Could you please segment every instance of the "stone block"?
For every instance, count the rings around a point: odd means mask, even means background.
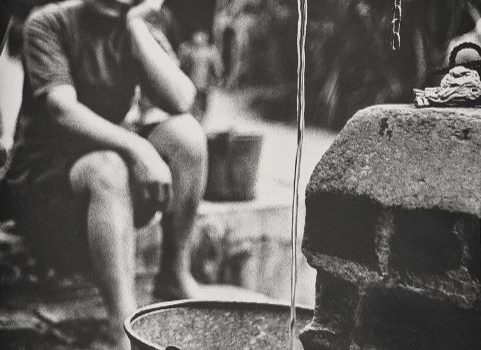
[[[407,209],[436,209],[469,214],[479,218],[481,214],[481,137],[481,114],[477,108],[439,108],[419,109],[406,105],[384,105],[370,107],[358,112],[348,123],[315,168],[306,191],[306,206],[314,206],[314,200],[324,193],[343,194],[358,197],[367,197],[385,207],[401,207]],[[312,207],[312,211],[320,215],[322,211]]]
[[[304,249],[304,253],[310,266],[314,267],[319,271],[323,271],[332,275],[361,287],[372,283],[376,283],[382,280],[383,276],[377,272],[372,270],[361,264],[351,261],[318,253],[312,253]]]
[[[365,349],[376,350],[479,349],[481,345],[480,327],[481,323],[480,242],[481,203],[481,113],[475,108],[439,108],[419,109],[403,105],[373,106],[357,113],[349,122],[315,168],[306,191],[306,220],[303,244],[303,251],[310,265],[317,269],[315,318],[302,334],[305,349]]]
[[[350,335],[355,323],[356,310],[360,300],[362,292],[361,288],[353,282],[342,279],[334,275],[318,269],[316,284],[316,302],[314,318],[302,331],[299,336],[303,344],[305,350],[339,350],[348,349],[351,342]]]
[[[323,326],[314,319],[308,324],[304,327],[299,335],[304,350],[335,350],[348,349],[349,341],[344,340],[340,339],[334,331]]]
[[[392,235],[389,244],[388,272],[385,277],[386,283],[422,290],[433,297],[448,298],[462,307],[473,307],[479,297],[481,286],[476,275],[476,268],[480,263],[479,256],[476,258],[476,249],[479,249],[479,244],[474,243],[475,237],[479,237],[479,232],[474,228],[478,227],[479,220],[469,215],[462,215],[436,210],[406,210],[396,209],[393,214],[395,231]]]
[[[348,281],[339,278],[323,271],[318,271],[316,283],[316,320],[327,328],[339,333],[348,333],[354,324],[354,314],[359,301],[361,290],[358,286]]]
[[[389,263],[390,268],[399,271],[408,271],[437,274],[456,269],[460,267],[462,263],[463,239],[461,236],[463,232],[456,232],[454,228],[457,217],[451,213],[443,211],[424,210],[421,209],[417,210],[397,210],[395,217],[395,223],[396,231],[391,240],[391,255]]]
[[[479,330],[481,316],[472,309],[461,308],[447,300],[433,299],[416,289],[388,288],[380,285],[368,288],[361,302],[356,322],[357,326],[354,331],[354,341],[362,349],[385,350],[403,350],[408,349],[431,350],[473,350],[481,348],[481,334]]]
[[[303,248],[308,251],[313,251],[361,263],[375,269],[378,265],[378,258],[376,253],[375,236],[375,228],[379,210],[377,206],[369,198],[339,195],[330,193],[322,193],[322,195],[310,199],[306,208],[306,222]]]
[[[481,279],[481,275],[480,271],[481,267],[481,220],[479,220],[475,217],[470,216],[464,218],[464,225],[463,227],[468,245],[467,260],[468,258],[468,268],[471,275],[476,280],[480,283]]]

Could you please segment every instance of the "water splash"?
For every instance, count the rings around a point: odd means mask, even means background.
[[[298,61],[297,72],[297,149],[295,161],[294,182],[292,205],[291,244],[291,293],[289,335],[289,349],[293,350],[296,336],[295,332],[296,314],[296,309],[295,304],[296,298],[297,276],[297,248],[298,226],[299,202],[299,189],[300,171],[301,165],[305,123],[304,119],[305,109],[305,46],[307,27],[307,0],[298,0],[297,50]]]

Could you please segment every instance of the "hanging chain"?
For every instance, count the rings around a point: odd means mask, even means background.
[[[402,11],[401,7],[402,5],[402,0],[395,0],[394,2],[394,6],[392,24],[392,49],[396,51],[400,49],[401,43],[401,38],[400,34],[402,15]]]

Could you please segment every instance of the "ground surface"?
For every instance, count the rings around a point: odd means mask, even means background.
[[[13,327],[22,335],[11,339],[11,346],[6,346],[6,349],[24,348],[24,335],[32,333],[38,335],[52,337],[52,344],[60,342],[67,344],[57,349],[110,349],[102,338],[90,343],[105,326],[105,312],[101,306],[101,299],[88,297],[82,298],[62,296],[70,300],[75,300],[71,306],[62,301],[62,297],[49,293],[52,303],[38,302],[30,290],[25,290],[27,299],[32,301],[27,305],[19,294],[14,292],[15,300],[10,303],[1,295],[3,307],[11,311],[9,315],[0,312],[4,317],[0,322],[4,328]],[[274,202],[280,203],[285,207],[290,205],[292,192],[293,167],[296,148],[296,132],[294,124],[289,126],[265,121],[247,105],[249,95],[218,92],[213,96],[211,109],[205,121],[205,128],[208,132],[223,130],[233,127],[240,131],[252,130],[264,134],[264,145],[260,165],[258,188],[258,199],[263,199],[250,204],[261,202],[265,199],[275,197]],[[262,257],[280,255],[280,258],[265,259],[259,262],[273,268],[277,273],[271,271],[270,275],[283,277],[273,279],[272,283],[263,281],[268,286],[259,291],[273,296],[285,302],[289,302],[289,272],[288,264],[290,256],[288,247],[274,243],[262,247]],[[304,191],[310,175],[315,165],[334,138],[335,134],[308,128],[306,132],[304,160],[301,173],[300,202],[303,208]],[[315,271],[307,266],[304,258],[302,262],[304,269],[300,269],[297,299],[300,303],[310,306],[314,306],[314,297]],[[231,299],[246,300],[254,295],[246,294],[234,296],[232,286],[228,291],[212,288],[212,298],[227,297]],[[278,237],[280,232],[289,230],[289,224],[282,224],[282,230],[269,227]],[[301,209],[299,236],[302,237],[305,210]],[[76,336],[80,323],[83,327],[79,339]],[[96,310],[92,316],[86,310]],[[15,304],[17,298],[22,304]],[[248,201],[241,205],[249,205]],[[79,314],[83,315],[79,321]]]
[[[237,131],[260,133],[264,135],[264,141],[259,168],[257,191],[258,202],[274,202],[282,206],[291,206],[292,200],[294,169],[297,141],[297,128],[295,123],[289,125],[263,120],[262,116],[248,105],[254,91],[238,91],[234,92],[216,91],[211,97],[209,109],[203,123],[205,129],[208,133],[233,129]],[[297,296],[297,302],[309,306],[314,306],[314,288],[316,275],[315,270],[308,267],[305,259],[300,250],[300,239],[302,239],[305,218],[304,191],[314,168],[324,153],[334,140],[336,133],[316,128],[307,127],[305,131],[302,161],[300,172],[298,234],[298,252],[299,262]],[[289,284],[290,278],[289,274],[278,280],[276,291],[264,290],[269,294],[275,295],[281,300],[287,303],[290,299],[290,291]],[[287,249],[285,258],[276,261],[277,267],[283,271],[289,271],[290,253]],[[306,115],[306,119],[314,117]],[[285,231],[291,231],[288,226]]]

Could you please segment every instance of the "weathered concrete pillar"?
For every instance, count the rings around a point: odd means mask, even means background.
[[[418,109],[404,105],[385,105],[364,109],[353,117],[315,168],[306,192],[306,220],[303,251],[309,262],[317,271],[315,316],[300,336],[306,350],[335,349],[404,350],[408,349],[477,350],[481,348],[480,230],[481,214],[481,109]]]

